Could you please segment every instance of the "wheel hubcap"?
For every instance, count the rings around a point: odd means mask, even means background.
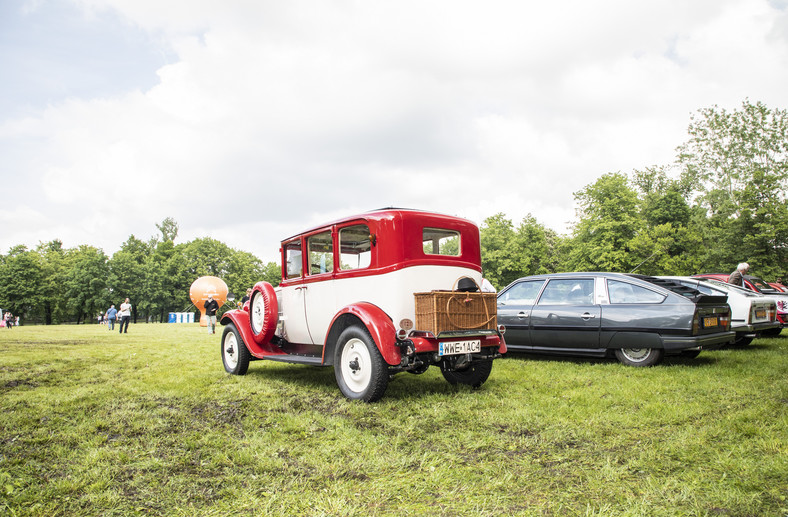
[[[363,392],[368,386],[371,379],[371,370],[370,366],[371,360],[367,347],[361,340],[354,338],[347,342],[342,352],[341,361],[341,367],[343,379],[349,389],[355,392]]]
[[[224,356],[226,365],[231,369],[233,369],[236,367],[238,360],[236,352],[236,342],[235,333],[229,332],[225,338],[224,347]]]
[[[637,362],[645,360],[649,355],[652,349],[646,348],[639,348],[637,349],[622,349],[622,352],[629,360]]]

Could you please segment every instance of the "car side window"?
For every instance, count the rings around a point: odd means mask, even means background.
[[[608,280],[607,283],[609,296],[611,304],[625,304],[632,303],[636,304],[661,303],[666,297],[660,294],[643,287],[615,280]]]
[[[333,245],[330,231],[326,231],[310,236],[307,240],[307,244],[309,255],[309,274],[314,275],[333,271]]]
[[[285,244],[286,275],[286,279],[297,278],[301,276],[302,268],[302,256],[301,241],[297,240]]]
[[[340,267],[341,270],[350,270],[370,267],[371,260],[372,238],[369,228],[366,224],[359,224],[339,229]]]
[[[594,279],[553,279],[548,282],[538,302],[538,305],[590,305],[594,303]]]
[[[504,305],[533,305],[541,288],[545,280],[532,280],[520,282],[514,285],[507,290],[498,298],[498,302]]]

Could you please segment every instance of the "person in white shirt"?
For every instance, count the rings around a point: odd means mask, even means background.
[[[121,304],[119,314],[120,318],[119,333],[127,333],[129,323],[131,315],[132,306],[129,302],[129,298],[126,298],[124,303]],[[125,330],[123,329],[125,324]]]

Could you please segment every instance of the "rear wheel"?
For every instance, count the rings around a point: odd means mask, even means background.
[[[441,371],[444,378],[452,385],[462,384],[478,388],[485,382],[491,373],[492,365],[492,361],[476,361],[470,363],[467,367],[461,370],[450,370],[446,368],[446,362],[441,362]]]
[[[388,384],[388,367],[367,330],[358,326],[351,326],[344,330],[339,338],[335,353],[334,367],[337,383],[344,396],[350,399],[371,402],[377,401],[383,396]]]
[[[768,329],[761,331],[761,336],[768,337],[775,337],[780,335],[782,331],[782,327],[778,327],[774,328]]]
[[[245,345],[237,329],[233,323],[229,323],[224,329],[221,342],[221,349],[222,359],[225,370],[229,373],[236,375],[243,375],[247,373],[251,355]]]
[[[623,348],[621,349],[616,349],[615,354],[617,358],[622,364],[638,367],[645,367],[655,365],[661,361],[663,354],[663,349],[645,348]]]
[[[750,337],[740,337],[742,338],[738,338],[733,342],[734,346],[746,346],[750,345],[754,338]]]

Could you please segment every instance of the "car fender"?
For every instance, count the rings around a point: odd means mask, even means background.
[[[359,322],[365,326],[387,364],[392,365],[400,365],[401,353],[396,341],[396,330],[390,316],[376,305],[366,302],[360,302],[343,307],[334,317],[329,328],[324,349],[324,364],[332,364],[336,341],[343,330],[354,323]]]
[[[634,332],[622,331],[614,334],[606,346],[603,342],[602,346],[612,349],[631,348],[642,348],[663,349],[664,345],[659,334],[648,332]]]
[[[278,355],[283,353],[279,348],[269,343],[256,343],[250,323],[248,310],[235,309],[226,312],[222,317],[220,323],[226,325],[231,322],[234,324],[249,351],[254,357],[261,358],[265,356],[274,354]]]

